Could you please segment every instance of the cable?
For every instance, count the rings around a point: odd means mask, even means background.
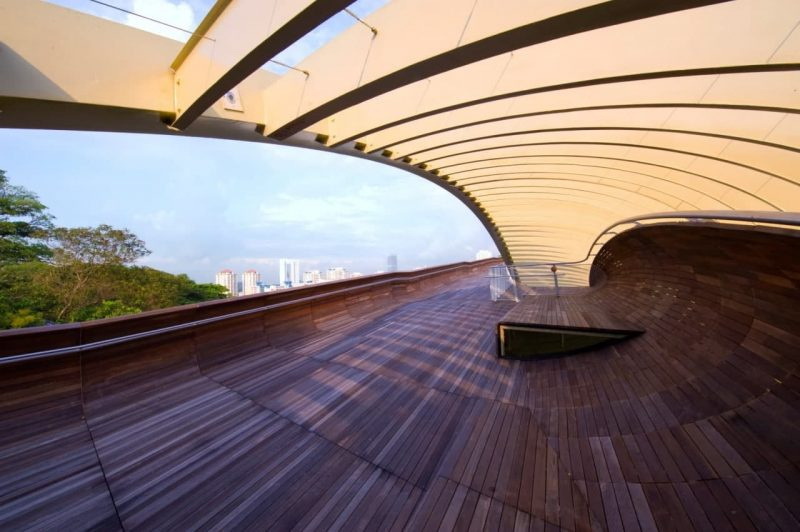
[[[297,68],[289,65],[280,61],[273,59],[271,59],[267,61],[273,63],[274,63],[280,66],[297,71],[302,73],[306,76],[309,76],[310,74],[308,71]]]
[[[215,41],[215,39],[197,33],[144,15],[98,0],[88,0],[91,2],[135,16],[153,22],[160,24],[191,35],[197,35],[207,40]],[[268,62],[274,63],[280,66],[300,72],[309,77],[309,72],[289,65],[274,59],[270,59]],[[375,35],[378,31],[370,27]],[[356,16],[351,13],[350,14],[360,21]]]
[[[345,12],[359,22],[371,30],[374,35],[378,35],[378,30],[374,27],[368,24],[347,8],[344,8],[344,12]]]
[[[140,14],[99,0],[88,0],[91,2],[123,12],[150,21],[193,35],[197,34],[192,31],[149,17]],[[200,35],[201,37],[213,40],[204,35]]]

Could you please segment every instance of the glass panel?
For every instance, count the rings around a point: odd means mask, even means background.
[[[363,20],[370,14],[385,5],[390,0],[358,0],[347,8],[349,12],[342,11],[321,24],[275,57],[275,61],[271,61],[265,64],[263,68],[277,74],[285,74],[289,67],[294,67],[299,64],[307,57],[332,40],[341,33],[358,22],[355,17]]]
[[[203,19],[209,10],[214,4],[216,0],[104,0],[100,1],[90,0],[47,0],[51,3],[60,5],[81,12],[123,24],[179,41],[185,42]]]
[[[614,343],[639,334],[639,331],[617,331],[582,329],[564,329],[499,323],[498,328],[498,357],[525,360],[561,354],[574,353]]]

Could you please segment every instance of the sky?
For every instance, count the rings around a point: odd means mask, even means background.
[[[412,174],[382,164],[341,155],[289,147],[232,141],[135,134],[0,129],[0,169],[5,170],[11,183],[35,191],[62,227],[95,226],[104,223],[133,230],[152,252],[141,264],[173,273],[186,273],[198,282],[212,282],[216,271],[227,267],[237,272],[254,267],[266,282],[276,282],[278,258],[300,258],[302,271],[339,266],[366,274],[386,269],[387,255],[398,254],[399,269],[405,270],[474,259],[478,250],[497,251],[485,229],[467,207],[443,189]]]
[[[134,134],[0,129],[0,165],[13,185],[21,185],[38,194],[60,225],[70,227],[106,224],[129,229],[145,242],[152,253],[139,263],[173,273],[185,273],[198,282],[212,282],[217,271],[226,268],[239,272],[252,268],[259,271],[266,282],[276,282],[279,258],[300,259],[302,271],[342,266],[353,272],[368,274],[387,269],[387,255],[397,254],[399,269],[406,270],[473,259],[480,249],[498,253],[486,230],[466,206],[443,189],[412,174],[374,162],[313,150],[244,142]],[[195,28],[214,1],[210,0],[103,0],[107,3],[191,30]],[[54,3],[185,41],[187,34],[87,0],[50,0]],[[356,21],[341,12],[279,56],[280,61],[293,65]],[[349,8],[361,18],[385,4],[387,0],[359,0]],[[264,65],[280,74],[281,66]]]

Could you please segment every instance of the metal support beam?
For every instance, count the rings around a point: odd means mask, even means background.
[[[223,96],[271,59],[326,20],[351,4],[355,0],[305,0],[289,3],[276,0],[253,1],[243,0],[218,0],[196,31],[172,63],[172,68],[175,72],[176,119],[171,126],[178,129],[184,129]]]
[[[354,88],[342,94],[333,94],[324,87],[338,87],[342,84],[331,84],[324,75],[313,80],[315,95],[314,99],[321,103],[305,109],[300,115],[281,123],[268,126],[268,135],[273,139],[284,140],[326,118],[370,99],[424,79],[467,65],[519,49],[598,29],[684,10],[726,2],[731,0],[675,0],[671,2],[655,3],[648,0],[616,0],[596,4],[517,26],[518,19],[509,13],[507,29],[459,46],[443,49],[431,49],[429,56],[361,82],[362,72],[352,72],[360,77],[351,84]],[[290,82],[283,80],[276,84],[276,91],[271,86],[268,92],[285,93],[289,88],[279,86]],[[333,69],[337,62],[329,61],[329,75],[339,75],[338,71]],[[380,61],[379,57],[370,55],[370,61]],[[393,30],[404,31],[403,25],[399,25]]]

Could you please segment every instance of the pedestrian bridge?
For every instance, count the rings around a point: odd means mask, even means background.
[[[394,0],[279,76],[260,67],[349,3],[345,1],[218,0],[185,44],[40,1],[2,0],[0,4],[0,127],[110,131],[210,137],[331,151],[405,169],[453,193],[482,221],[512,271],[544,266],[576,271],[561,292],[491,302],[485,276],[496,260],[384,275],[105,320],[0,333],[0,529],[213,530],[798,530],[800,524],[800,253],[797,228],[800,208],[800,3],[794,0],[563,0],[547,2],[471,0]],[[618,323],[640,335],[578,354],[522,361],[497,358],[496,327],[506,316],[547,327],[604,327]]]
[[[0,127],[118,131],[213,137],[298,146],[362,157],[404,169],[447,189],[477,215],[509,264],[589,261],[612,235],[603,231],[621,220],[670,211],[800,211],[798,81],[800,74],[800,4],[792,0],[678,0],[658,3],[647,0],[524,2],[497,3],[487,0],[394,0],[339,35],[281,76],[260,67],[350,3],[346,1],[223,0],[216,3],[185,44],[37,0],[5,0],[0,6]],[[588,265],[572,284],[588,285]]]

